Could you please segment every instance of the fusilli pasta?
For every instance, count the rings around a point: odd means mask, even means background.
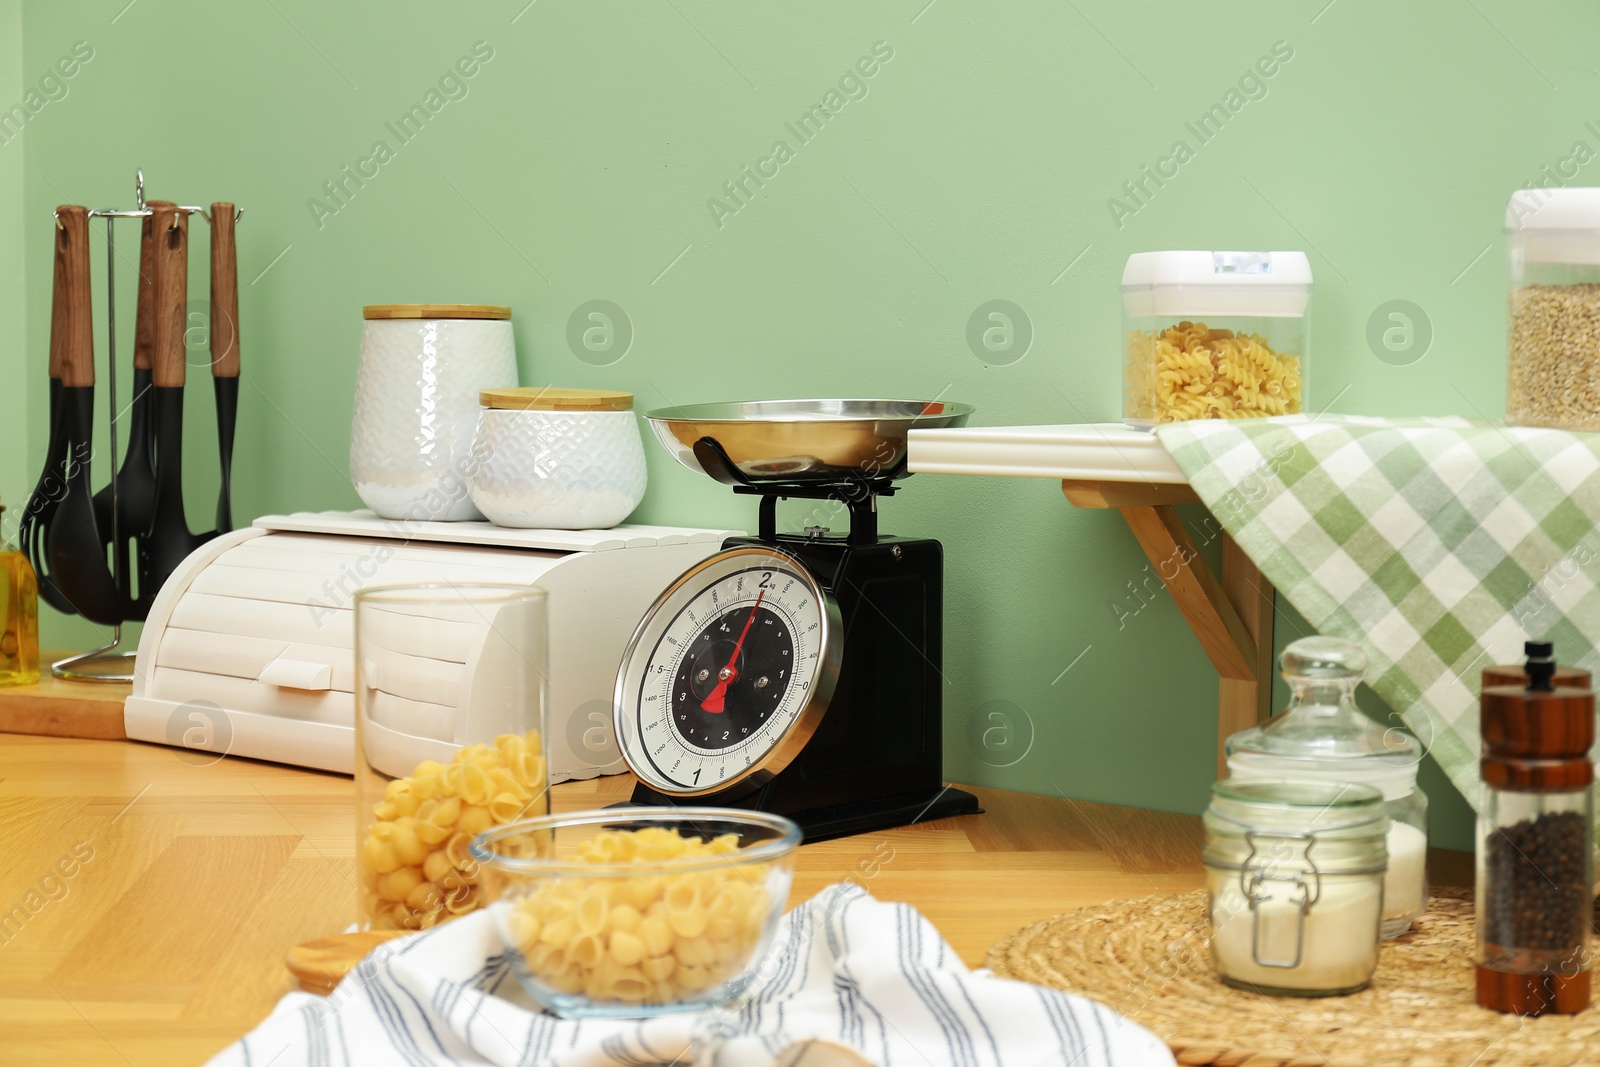
[[[1299,359],[1276,351],[1259,335],[1209,328],[1203,323],[1184,321],[1158,332],[1132,330],[1127,336],[1126,413],[1130,419],[1158,423],[1203,418],[1247,418],[1296,413],[1301,410],[1302,386]]]

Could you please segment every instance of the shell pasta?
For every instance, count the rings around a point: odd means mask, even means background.
[[[1128,333],[1126,364],[1126,409],[1134,419],[1158,423],[1204,418],[1245,418],[1289,414],[1301,412],[1303,390],[1299,360],[1294,356],[1276,351],[1260,335],[1208,328],[1206,324],[1184,321],[1158,332],[1137,330]]]
[[[739,841],[733,833],[703,841],[660,826],[633,831],[606,830],[581,844],[575,862],[600,864],[637,863],[641,873],[631,877],[564,877],[545,880],[512,903],[507,918],[509,932],[532,979],[555,991],[600,1000],[643,1004],[675,1002],[715,988],[737,975],[749,962],[771,917],[773,898],[766,887],[766,865],[716,865],[704,870],[649,875],[650,863],[736,855]]]
[[[357,856],[364,914],[373,929],[424,929],[482,906],[478,869],[467,848],[473,836],[502,823],[548,812],[548,770],[538,730],[523,734],[502,734],[492,745],[478,744],[460,749],[447,766],[431,759],[420,762],[410,776],[390,780]]]

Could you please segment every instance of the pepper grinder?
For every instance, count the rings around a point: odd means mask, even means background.
[[[1528,1016],[1577,1013],[1589,1006],[1591,993],[1587,942],[1592,901],[1593,764],[1588,755],[1595,733],[1595,700],[1590,688],[1553,685],[1557,670],[1550,642],[1527,642],[1526,686],[1485,686],[1481,693],[1482,777],[1484,786],[1476,852],[1477,1002],[1488,1009]]]

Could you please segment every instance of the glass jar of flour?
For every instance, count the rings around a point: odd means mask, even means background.
[[[1378,959],[1383,899],[1387,821],[1382,794],[1372,786],[1347,783],[1261,779],[1229,779],[1215,784],[1204,822],[1212,961],[1224,983],[1251,991],[1278,995],[1325,996],[1356,992],[1369,984]]]
[[[1224,746],[1232,778],[1267,778],[1365,784],[1381,791],[1390,823],[1387,842],[1388,864],[1384,897],[1383,937],[1394,937],[1404,932],[1427,905],[1427,797],[1416,785],[1423,751],[1416,738],[1395,728],[1385,729],[1358,710],[1354,696],[1368,666],[1368,657],[1358,644],[1334,637],[1316,636],[1292,642],[1281,655],[1282,673],[1293,695],[1288,709],[1265,724],[1231,735]]]

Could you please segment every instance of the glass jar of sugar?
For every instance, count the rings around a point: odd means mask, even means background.
[[[1231,986],[1274,995],[1327,996],[1356,992],[1369,984],[1378,959],[1388,824],[1382,794],[1372,786],[1349,783],[1263,779],[1230,779],[1216,783],[1204,821],[1212,960],[1221,979]]]
[[[1369,664],[1367,655],[1356,643],[1333,637],[1315,636],[1295,641],[1285,648],[1280,663],[1293,698],[1287,710],[1264,724],[1232,735],[1223,746],[1233,778],[1268,778],[1361,783],[1381,790],[1390,824],[1387,843],[1388,863],[1384,897],[1383,937],[1401,935],[1427,906],[1427,796],[1416,786],[1423,750],[1416,738],[1397,728],[1385,728],[1365,715],[1355,704],[1355,693]]]

